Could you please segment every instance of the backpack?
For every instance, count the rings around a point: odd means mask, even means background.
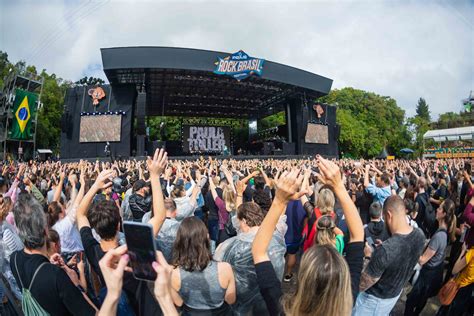
[[[431,203],[425,198],[425,194],[421,195],[420,194],[420,199],[425,209],[425,214],[423,222],[422,228],[429,236],[433,232],[435,227],[436,227],[436,211],[433,207]]]
[[[233,211],[229,213],[229,216],[227,221],[224,225],[224,227],[225,231],[228,236],[229,237],[233,237],[237,235],[237,232],[232,222],[233,215],[234,217],[236,213],[237,212]]]
[[[17,264],[17,252],[15,255],[15,266],[16,270],[22,289],[22,297],[23,295],[22,304],[22,309],[24,314],[30,316],[45,316],[49,315],[31,294],[31,289],[33,285],[36,276],[41,268],[47,264],[51,264],[48,262],[43,262],[35,271],[33,275],[32,279],[28,288],[25,287],[22,282],[21,277],[18,271]]]

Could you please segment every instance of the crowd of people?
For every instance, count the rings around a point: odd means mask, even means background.
[[[389,315],[405,290],[409,289],[404,309],[404,315],[419,315],[431,297],[437,296],[441,304],[437,315],[472,315],[474,281],[474,191],[470,160],[328,160],[318,156],[306,159],[258,159],[246,160],[201,158],[196,160],[169,160],[165,151],[160,149],[145,161],[130,160],[65,163],[51,162],[4,163],[1,168],[0,185],[0,315],[15,315],[20,308],[25,315],[156,315]],[[151,225],[157,251],[152,267],[157,275],[155,282],[134,278],[123,230],[126,220]],[[283,283],[294,285],[294,290],[283,291]]]

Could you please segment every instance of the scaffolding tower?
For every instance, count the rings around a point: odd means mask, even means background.
[[[4,84],[0,93],[0,141],[1,145],[0,158],[5,161],[10,157],[20,159],[29,159],[34,158],[36,150],[37,118],[41,103],[40,101],[44,82],[44,77],[24,71],[17,71],[11,70],[8,75],[4,78]],[[34,130],[33,136],[31,140],[23,140],[11,139],[8,133],[15,117],[12,111],[15,100],[16,89],[21,89],[25,91],[38,94],[36,109],[36,114],[31,119],[31,123]]]

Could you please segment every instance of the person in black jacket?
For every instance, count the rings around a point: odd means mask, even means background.
[[[129,202],[130,209],[132,213],[133,217],[133,221],[141,222],[142,218],[144,214],[150,211],[151,207],[151,202],[150,187],[148,183],[140,178],[133,186],[133,193],[130,197]]]
[[[370,217],[370,222],[364,226],[364,232],[366,241],[367,237],[371,237],[374,242],[377,240],[384,241],[389,237],[385,224],[381,219],[382,213],[382,206],[379,202],[375,202],[370,205],[369,211]]]

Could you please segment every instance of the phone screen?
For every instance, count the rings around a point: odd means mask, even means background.
[[[373,249],[374,247],[374,242],[373,240],[370,236],[366,238],[366,240],[370,247],[371,246]]]
[[[131,265],[134,277],[140,279],[154,281],[157,276],[155,271],[152,266],[152,262],[156,260],[156,252],[152,229],[152,225],[132,222],[124,222],[123,227]]]

